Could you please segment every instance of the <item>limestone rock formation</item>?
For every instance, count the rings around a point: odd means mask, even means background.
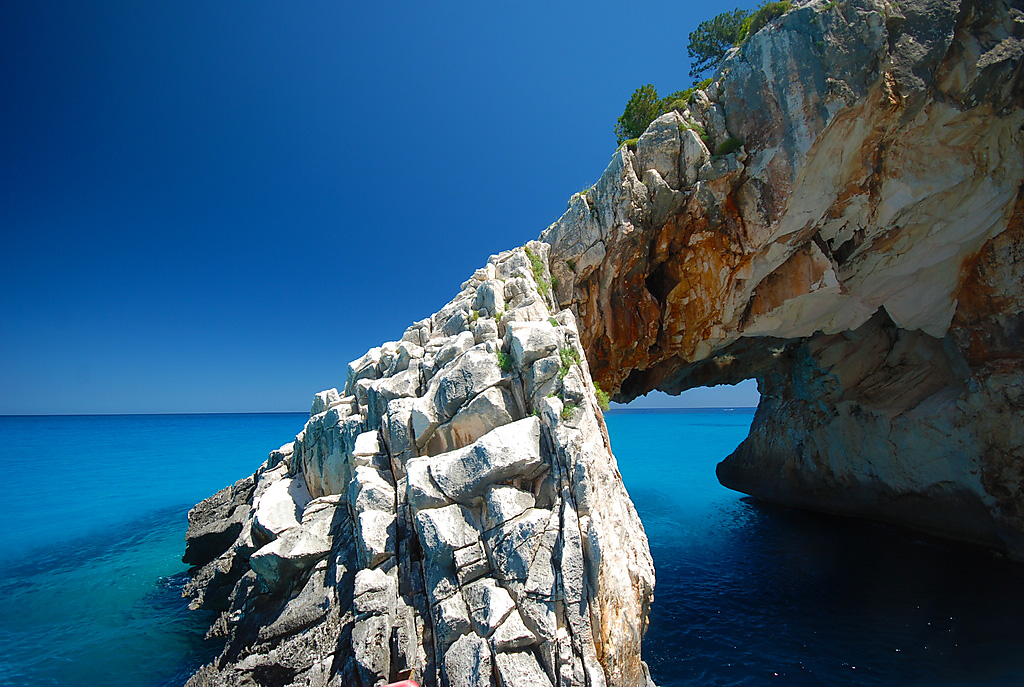
[[[757,378],[763,397],[748,438],[718,469],[723,484],[778,502],[901,522],[1024,556],[1024,19],[1020,0],[812,0],[800,3],[731,52],[709,87],[696,93],[687,110],[658,117],[634,146],[617,150],[603,176],[533,243],[492,257],[444,308],[349,365],[343,389],[318,393],[305,428],[257,471],[191,511],[185,560],[194,566],[186,592],[193,605],[221,612],[209,633],[226,639],[222,656],[193,676],[191,685],[378,685],[409,673],[428,686],[646,687],[650,681],[639,653],[655,579],[646,537],[618,474],[592,381],[625,401],[644,393]]]
[[[595,380],[622,402],[657,388],[669,392],[757,377],[762,399],[748,439],[718,469],[725,485],[784,504],[891,520],[1024,555],[1024,314],[1024,263],[1020,259],[1024,205],[1024,12],[1020,0],[802,2],[730,54],[706,92],[698,91],[689,111],[668,113],[654,122],[632,149],[622,148],[592,190],[574,197],[566,214],[541,235],[550,245],[558,305],[574,309]],[[737,152],[711,156],[728,138],[743,143]]]
[[[343,392],[332,389],[316,394],[308,423],[293,443],[273,452],[256,475],[216,494],[191,511],[186,561],[196,566],[186,591],[195,606],[221,611],[210,635],[228,638],[223,655],[192,677],[191,685],[278,684],[373,686],[410,674],[426,685],[625,686],[645,687],[651,682],[639,654],[655,577],[645,534],[620,480],[571,311],[552,307],[546,244],[534,243],[493,257],[441,311],[350,364]]]

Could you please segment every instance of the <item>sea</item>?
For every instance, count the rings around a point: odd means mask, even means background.
[[[981,549],[935,539],[894,526],[827,516],[762,503],[719,486],[714,467],[746,436],[754,411],[739,409],[612,411],[605,416],[621,474],[646,528],[658,579],[643,651],[657,685],[774,685],[1024,685],[1024,567]],[[256,469],[269,451],[290,440],[304,426],[305,413],[241,414],[0,417],[0,456],[3,542],[0,546],[0,685],[147,687],[180,685],[220,648],[202,637],[212,618],[205,612],[189,612],[180,592],[188,574],[181,560],[188,507]]]

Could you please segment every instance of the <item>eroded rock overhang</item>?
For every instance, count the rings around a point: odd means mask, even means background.
[[[574,309],[595,380],[623,402],[656,388],[675,394],[692,387],[758,378],[762,399],[748,439],[718,469],[724,485],[791,505],[886,519],[1024,555],[1024,415],[1022,218],[1024,165],[1022,47],[1024,20],[1019,2],[941,2],[806,2],[757,34],[728,58],[706,93],[698,91],[689,109],[656,119],[633,148],[622,148],[595,187],[573,197],[568,212],[546,231],[559,305]],[[744,143],[736,153],[713,155],[730,138]]]

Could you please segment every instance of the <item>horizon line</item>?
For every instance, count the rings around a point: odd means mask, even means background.
[[[129,416],[176,416],[199,415],[267,415],[292,414],[308,414],[308,411],[299,410],[283,411],[189,411],[167,412],[136,412],[76,413],[0,413],[0,418],[59,417],[106,417]],[[728,406],[658,407],[631,408],[626,405],[611,408],[604,413],[627,412],[666,411],[715,410],[756,410],[757,406],[742,406],[738,405]]]

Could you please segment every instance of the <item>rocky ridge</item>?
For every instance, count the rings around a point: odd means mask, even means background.
[[[546,243],[534,243],[493,257],[442,310],[350,364],[344,390],[317,393],[306,426],[293,442],[273,452],[255,475],[219,492],[190,511],[185,561],[196,567],[185,591],[193,607],[221,611],[209,635],[228,638],[222,655],[191,678],[190,685],[378,685],[409,675],[426,685],[478,686],[507,685],[595,687],[650,684],[640,650],[655,578],[646,538],[617,470],[571,310],[552,309]]]

